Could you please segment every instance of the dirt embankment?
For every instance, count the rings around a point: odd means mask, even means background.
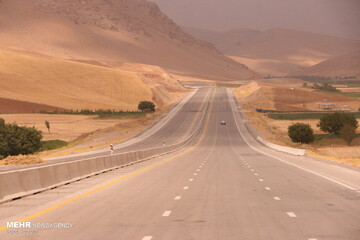
[[[17,156],[10,156],[2,160],[0,160],[0,165],[29,165],[40,164],[47,163],[38,156],[34,155],[19,155]]]

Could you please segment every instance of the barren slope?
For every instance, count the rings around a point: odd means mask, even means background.
[[[339,77],[352,76],[360,78],[360,51],[345,55],[326,61],[320,63],[311,67],[298,71],[294,72],[288,75],[297,76],[303,75],[314,76]]]
[[[243,29],[237,29],[226,32],[214,32],[188,28],[182,28],[187,32],[198,38],[211,42],[222,52],[226,55],[234,57],[234,59],[242,62],[259,73],[266,74],[281,75],[314,65],[332,58],[356,51],[360,49],[360,41],[327,36],[319,34],[297,31],[286,29],[274,29],[262,32],[253,30]]]
[[[141,0],[110,0],[106,1],[98,0],[64,0],[60,1],[52,0],[1,0],[0,5],[0,46],[8,48],[40,53],[52,56],[71,59],[110,61],[136,62],[145,64],[158,65],[175,72],[193,74],[216,77],[246,79],[254,76],[253,72],[246,67],[224,56],[209,44],[195,39],[181,30],[177,25],[161,12],[156,4]]]
[[[180,84],[175,80],[171,78],[161,83],[147,82],[138,73],[112,68],[41,56],[35,56],[31,54],[18,52],[4,51],[0,50],[0,96],[4,98],[50,105],[57,107],[69,109],[103,109],[136,110],[139,101],[146,100],[155,101],[156,104],[160,106],[178,99],[179,95],[184,91]]]
[[[332,94],[317,92],[311,89],[307,89],[301,88],[301,84],[299,82],[297,85],[282,83],[281,86],[277,83],[252,82],[251,84],[244,85],[238,88],[232,89],[240,100],[240,102],[244,107],[253,111],[256,109],[277,110],[282,111],[321,111],[319,104],[323,102],[336,103],[334,110],[344,110],[345,108],[352,111],[357,111],[360,101],[359,99],[358,99]]]

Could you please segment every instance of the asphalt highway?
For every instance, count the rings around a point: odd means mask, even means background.
[[[134,138],[122,143],[114,145],[114,154],[160,147],[163,146],[164,142],[168,145],[174,144],[180,142],[194,131],[198,124],[213,93],[213,89],[209,88],[201,88],[196,91],[183,105],[180,109],[174,109],[168,114],[171,115],[168,119],[162,119],[156,124],[149,129]],[[108,147],[81,153],[45,159],[49,162],[42,165],[48,165],[88,158],[103,156],[110,156],[110,151]],[[20,169],[26,169],[34,166],[28,166],[0,166],[0,173]]]
[[[58,239],[175,240],[280,240],[313,240],[334,239],[358,240],[360,235],[360,196],[359,191],[360,177],[358,171],[304,157],[291,156],[273,151],[257,143],[244,128],[242,119],[231,96],[226,88],[215,88],[202,96],[209,104],[202,127],[191,145],[172,154],[107,173],[56,189],[15,201],[0,205],[0,239]],[[7,222],[20,221],[43,224],[41,228],[6,228]],[[176,133],[173,141],[187,131],[185,126],[180,130],[175,130],[182,120],[179,120],[176,125],[160,134],[159,139],[163,138],[172,131]],[[190,126],[198,111],[189,111],[185,117],[191,117],[184,125]],[[69,224],[67,228],[55,228],[54,223]],[[219,125],[222,120],[226,121],[226,125]],[[44,226],[50,223],[54,224],[48,228]],[[201,106],[204,101],[197,101]]]

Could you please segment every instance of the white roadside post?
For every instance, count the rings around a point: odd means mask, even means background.
[[[110,154],[113,155],[113,144],[110,144]]]

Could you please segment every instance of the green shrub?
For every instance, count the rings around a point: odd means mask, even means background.
[[[355,137],[356,133],[356,128],[354,127],[349,124],[344,124],[340,130],[339,132],[341,137],[345,140],[348,145],[350,146],[352,141]]]
[[[343,112],[335,112],[335,113],[324,115],[324,116],[320,118],[320,121],[318,125],[322,131],[327,132],[333,134],[339,134],[340,129],[346,124],[348,124],[356,129],[358,126],[358,122],[354,114]]]
[[[153,102],[149,101],[141,101],[138,106],[138,109],[142,111],[149,111],[154,112],[155,110],[155,104]]]
[[[43,141],[41,142],[41,146],[39,150],[39,151],[43,151],[56,149],[64,147],[68,145],[68,143],[64,141],[60,140],[49,140],[47,141]]]
[[[42,135],[40,131],[33,127],[19,127],[16,123],[8,124],[2,124],[3,121],[0,121],[0,155],[4,157],[11,156],[9,155],[30,154],[35,153],[40,148],[41,144]]]
[[[294,123],[288,127],[288,135],[294,143],[295,142],[306,143],[310,143],[314,141],[314,136],[313,131],[310,125],[309,124],[299,123]]]

